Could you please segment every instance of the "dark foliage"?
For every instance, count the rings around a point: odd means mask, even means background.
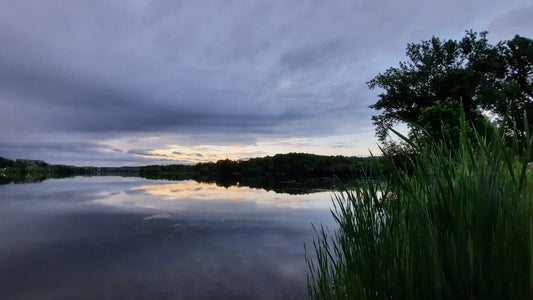
[[[42,161],[34,160],[26,160],[22,159],[12,160],[0,157],[0,184],[19,183],[40,182],[49,178],[59,178],[70,177],[80,175],[91,175],[95,174],[95,168],[91,167],[80,167],[61,165],[51,165]]]
[[[279,154],[262,158],[255,158],[244,161],[220,160],[214,163],[201,163],[194,165],[171,165],[165,166],[157,165],[147,166],[140,169],[139,174],[144,177],[156,179],[173,179],[177,180],[190,179],[206,182],[213,182],[223,186],[239,185],[262,188],[269,190],[285,190],[299,184],[309,187],[309,185],[319,188],[332,187],[332,178],[343,179],[349,179],[373,176],[376,172],[383,172],[380,158],[364,157],[325,156],[301,153],[291,153],[287,154]]]
[[[420,124],[435,137],[441,136],[441,129],[449,129],[452,136],[457,136],[459,103],[462,103],[466,120],[477,128],[482,129],[486,118],[482,114],[484,110],[492,111],[509,132],[513,132],[513,126],[517,125],[519,138],[523,142],[525,137],[524,118],[524,112],[529,115],[533,114],[533,40],[517,35],[510,41],[503,41],[495,45],[490,44],[486,38],[487,32],[478,33],[469,30],[461,40],[444,40],[434,37],[430,40],[408,44],[406,54],[409,60],[405,62],[400,62],[399,67],[391,67],[368,82],[370,88],[380,88],[384,90],[379,96],[379,100],[370,107],[381,112],[372,118],[376,127],[376,134],[381,141],[386,141],[388,128],[399,122],[407,122],[413,132],[417,130],[409,124]],[[501,117],[509,111],[506,121]]]

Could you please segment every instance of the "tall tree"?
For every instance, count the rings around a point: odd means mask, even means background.
[[[447,120],[454,120],[458,112],[449,108],[458,107],[454,102],[462,103],[466,119],[476,125],[480,124],[484,121],[483,110],[491,110],[500,116],[506,113],[507,106],[512,105],[510,121],[522,121],[523,110],[531,108],[531,90],[533,41],[519,36],[510,41],[501,42],[495,45],[490,44],[486,37],[488,32],[467,31],[465,36],[460,40],[442,40],[436,37],[426,41],[408,44],[406,54],[409,60],[399,63],[399,67],[391,67],[368,82],[370,89],[381,88],[384,92],[379,95],[379,100],[370,107],[380,112],[371,118],[376,126],[376,134],[381,141],[386,141],[388,128],[399,122],[412,122],[424,126],[429,125],[426,129],[435,131],[443,126],[453,128],[458,124],[447,124]],[[435,120],[427,116],[439,116],[442,126],[435,126]],[[440,132],[430,132],[436,135]],[[446,107],[445,111],[438,110]]]
[[[505,59],[507,70],[505,79],[502,81],[501,88],[503,95],[497,102],[491,104],[489,108],[496,112],[501,116],[505,114],[509,110],[510,117],[505,125],[509,128],[516,124],[520,140],[525,139],[524,116],[526,116],[529,122],[533,122],[533,40],[516,35],[512,40],[503,43],[503,55]]]

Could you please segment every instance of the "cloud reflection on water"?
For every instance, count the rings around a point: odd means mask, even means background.
[[[88,178],[74,178],[51,180],[37,184],[1,186],[0,191],[0,263],[2,267],[0,293],[5,299],[34,299],[39,298],[72,299],[86,298],[97,299],[211,299],[216,298],[241,299],[304,299],[306,291],[305,266],[303,243],[310,243],[313,235],[311,223],[319,224],[332,219],[326,208],[331,202],[329,193],[298,195],[280,194],[242,187],[223,188],[212,184],[202,184],[191,181],[176,182],[149,180],[140,178],[98,177]]]
[[[279,194],[272,191],[268,191],[246,187],[234,186],[226,188],[218,186],[215,184],[201,183],[190,180],[165,183],[155,182],[148,181],[139,186],[133,187],[118,194],[109,194],[101,199],[96,200],[96,202],[108,205],[117,206],[130,206],[160,209],[183,209],[192,204],[196,206],[203,205],[219,206],[223,205],[234,206],[240,204],[240,206],[269,208],[278,207],[301,209],[305,208],[316,209],[326,209],[331,205],[332,192],[322,192],[300,195]]]

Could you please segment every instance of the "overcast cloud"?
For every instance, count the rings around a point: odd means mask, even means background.
[[[323,154],[364,155],[376,144],[370,119],[373,112],[367,107],[376,101],[378,91],[369,91],[365,83],[372,77],[403,60],[406,44],[435,36],[460,39],[466,29],[489,30],[489,38],[494,42],[511,38],[516,34],[533,38],[533,4],[529,1],[391,1],[227,1],[74,1],[68,0],[24,1],[0,1],[0,156],[11,158],[28,158],[43,159],[49,162],[82,165],[112,165],[206,161],[225,157],[242,158],[285,152],[312,152]]]

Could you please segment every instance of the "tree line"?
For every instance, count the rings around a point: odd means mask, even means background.
[[[23,159],[11,160],[0,156],[0,184],[34,182],[39,182],[49,178],[59,178],[70,177],[80,175],[94,175],[96,169],[93,167],[79,167],[63,165],[54,165],[38,160],[31,160]]]
[[[215,162],[208,162],[191,165],[152,165],[143,167],[139,170],[141,175],[183,173],[181,174],[194,173],[201,175],[218,175],[222,177],[233,176],[263,176],[280,179],[316,178],[317,177],[338,177],[342,178],[368,176],[375,167],[371,157],[359,157],[329,156],[300,153],[289,153],[287,154],[278,154],[261,158],[254,158],[247,160],[232,160],[226,159]]]
[[[142,167],[139,172],[140,176],[156,179],[193,179],[205,182],[214,182],[220,185],[227,186],[236,184],[271,189],[282,188],[283,182],[292,181],[310,181],[330,186],[332,177],[341,180],[373,176],[376,172],[382,172],[381,159],[372,157],[359,157],[329,156],[301,153],[289,153],[246,160],[232,160],[226,159],[215,162],[200,163],[193,165],[153,165]]]

